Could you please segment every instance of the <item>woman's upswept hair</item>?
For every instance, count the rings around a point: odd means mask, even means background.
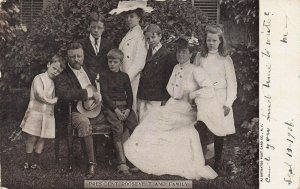
[[[208,53],[208,48],[206,42],[208,32],[209,33],[214,34],[218,34],[220,42],[218,49],[219,54],[222,56],[226,57],[228,55],[227,46],[225,38],[224,29],[223,31],[223,26],[218,24],[219,25],[207,25],[205,29],[205,42],[203,43],[203,47],[201,52],[201,56],[203,57],[207,57]]]
[[[142,19],[144,14],[144,10],[141,8],[136,8],[138,9],[130,10],[123,13],[126,15],[133,13],[136,13],[138,17]]]

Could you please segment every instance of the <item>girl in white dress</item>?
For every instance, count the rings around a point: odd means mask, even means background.
[[[24,164],[24,169],[35,169],[39,166],[36,164],[43,150],[45,138],[55,138],[55,128],[54,109],[54,105],[57,101],[57,97],[55,97],[54,86],[53,78],[60,74],[66,66],[63,58],[57,55],[56,55],[51,58],[53,59],[47,65],[47,71],[36,76],[33,81],[31,86],[30,99],[29,104],[24,117],[22,121],[20,126],[23,132],[27,133],[28,137],[26,141],[26,160]],[[32,152],[35,151],[35,153]]]
[[[203,178],[214,179],[217,175],[215,171],[210,167],[205,165],[204,157],[202,151],[199,136],[194,127],[196,119],[196,112],[191,106],[191,102],[196,98],[202,98],[210,101],[214,96],[214,92],[212,84],[207,75],[201,68],[190,63],[192,52],[186,39],[179,39],[177,42],[178,46],[176,55],[179,63],[175,66],[167,86],[167,90],[171,97],[165,105],[152,110],[141,122],[136,128],[131,136],[124,144],[125,154],[129,161],[142,171],[149,174],[160,175],[166,174],[182,176],[188,179],[198,179]]]
[[[201,53],[197,53],[194,61],[194,65],[199,66],[204,69],[213,83],[217,98],[220,106],[219,108],[223,108],[225,118],[221,126],[224,128],[225,134],[220,135],[212,131],[215,134],[214,139],[215,161],[214,168],[217,172],[221,167],[221,158],[223,146],[224,138],[223,136],[235,133],[234,116],[233,118],[232,104],[236,98],[237,92],[237,84],[234,66],[231,58],[228,54],[226,47],[226,43],[223,30],[220,25],[210,25],[205,28],[206,34],[206,43]],[[206,125],[200,121],[195,125],[199,132],[202,144],[203,144],[203,140],[206,130]]]

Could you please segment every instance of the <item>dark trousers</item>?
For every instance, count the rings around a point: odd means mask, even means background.
[[[126,120],[123,121],[119,120],[115,112],[107,108],[105,108],[104,107],[103,112],[108,122],[111,126],[111,128],[113,136],[114,143],[122,141],[123,131],[124,133],[125,128],[127,128],[128,129],[130,134],[132,134],[135,128],[138,124],[137,117],[134,111],[132,109]]]
[[[215,161],[215,167],[216,165],[221,163],[221,159],[222,155],[224,140],[224,136],[218,136],[214,135],[214,143]],[[207,140],[207,129],[208,129],[205,123],[201,121],[197,121],[197,122],[195,125],[195,127],[199,134],[201,144],[203,151],[204,154],[206,150]]]

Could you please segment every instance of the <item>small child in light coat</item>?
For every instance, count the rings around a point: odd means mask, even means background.
[[[47,65],[47,71],[36,76],[33,81],[31,86],[30,99],[29,104],[24,117],[22,121],[20,126],[23,132],[27,133],[28,135],[26,142],[26,159],[24,165],[24,169],[35,169],[39,167],[37,163],[38,163],[39,159],[44,147],[44,143],[46,138],[51,139],[55,138],[55,129],[54,106],[58,100],[55,96],[54,85],[53,79],[63,71],[66,67],[64,59],[58,55],[54,55],[51,60]]]

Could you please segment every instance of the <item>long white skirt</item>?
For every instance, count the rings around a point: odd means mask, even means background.
[[[194,128],[194,124],[196,120],[196,112],[192,110],[189,104],[184,101],[177,101],[172,99],[168,101],[167,105],[155,109],[148,114],[143,121],[139,124],[130,137],[124,144],[125,155],[129,160],[132,163],[142,171],[149,174],[160,175],[168,174],[181,176],[190,179],[198,179],[202,178],[213,179],[217,177],[216,172],[211,167],[206,166],[198,133]]]

